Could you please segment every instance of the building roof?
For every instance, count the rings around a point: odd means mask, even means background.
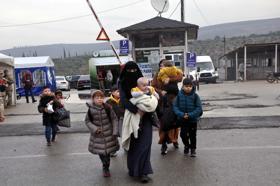
[[[272,43],[256,43],[244,44],[243,46],[239,47],[234,50],[231,51],[227,53],[223,56],[220,58],[225,57],[235,57],[236,53],[238,53],[238,56],[243,56],[244,54],[244,48],[246,45],[247,49],[247,53],[250,54],[259,53],[264,51],[269,52],[275,52],[275,45],[280,45],[280,42],[274,42]]]
[[[53,61],[52,60],[49,56],[42,56],[38,57],[22,57],[14,58],[15,66],[15,68],[24,68],[45,67],[53,67],[54,65]]]
[[[157,16],[148,20],[129,26],[118,30],[117,31],[119,34],[124,36],[125,38],[126,36],[126,34],[132,33],[136,33],[148,31],[161,31],[174,29],[179,30],[183,30],[185,31],[189,29],[194,29],[197,31],[199,27],[198,25],[190,24],[191,23],[186,23],[174,20],[161,17]]]

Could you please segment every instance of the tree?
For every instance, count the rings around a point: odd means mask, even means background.
[[[63,58],[66,58],[66,51],[64,47],[63,50]]]

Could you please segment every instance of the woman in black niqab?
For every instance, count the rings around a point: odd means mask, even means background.
[[[142,180],[140,181],[145,183],[149,181],[148,174],[152,174],[153,172],[150,161],[152,140],[152,121],[150,113],[145,113],[142,118],[142,121],[138,133],[138,137],[139,138],[135,139],[133,134],[131,137],[130,146],[129,150],[127,154],[127,163],[129,175],[133,177],[138,177]],[[138,112],[138,108],[129,101],[131,97],[132,99],[131,92],[132,88],[137,86],[137,80],[141,77],[143,77],[141,71],[136,63],[132,61],[127,62],[121,73],[120,78],[120,91],[121,101],[125,108],[126,109],[135,114]]]
[[[126,63],[120,75],[120,80],[121,86],[126,93],[126,94],[129,100],[132,97],[130,92],[132,88],[136,87],[137,85],[137,80],[141,77],[143,77],[142,73],[140,69],[136,63],[132,61],[130,61]]]

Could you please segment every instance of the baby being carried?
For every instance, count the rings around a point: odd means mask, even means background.
[[[142,77],[137,80],[137,87],[132,88],[131,90],[131,94],[133,98],[137,98],[144,95],[154,96],[158,99],[159,99],[159,95],[158,94],[152,86],[149,86],[149,82],[147,78],[143,77]],[[150,114],[153,121],[153,125],[157,127],[159,127],[159,120],[156,112],[154,112],[150,113]],[[141,120],[140,123],[141,125]]]

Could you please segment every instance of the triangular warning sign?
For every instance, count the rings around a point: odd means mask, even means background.
[[[104,40],[102,41],[106,40],[104,41],[109,41],[109,37],[103,28],[102,28],[96,40]]]

